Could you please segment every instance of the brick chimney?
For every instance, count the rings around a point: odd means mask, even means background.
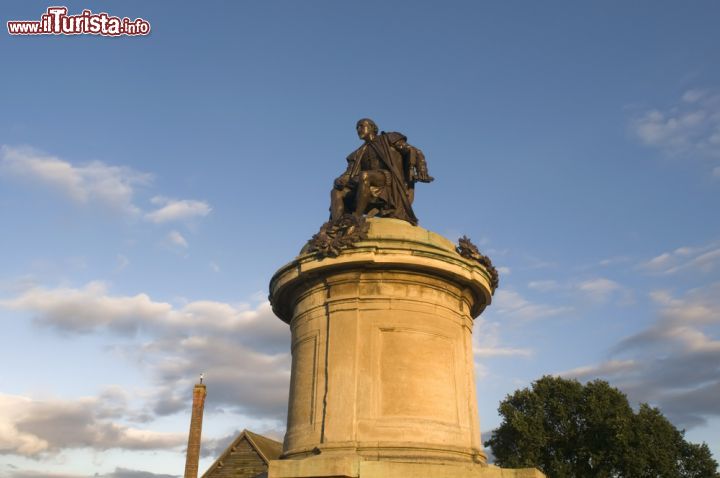
[[[206,387],[203,383],[203,375],[201,374],[199,383],[194,386],[193,393],[193,399],[191,420],[188,441],[186,461],[184,478],[197,478],[200,453],[202,424],[205,396],[206,398]]]

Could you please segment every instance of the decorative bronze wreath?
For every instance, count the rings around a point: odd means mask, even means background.
[[[335,220],[326,222],[322,225],[318,233],[312,236],[302,251],[302,253],[315,253],[319,258],[330,257],[337,257],[343,249],[351,247],[358,241],[366,239],[369,227],[369,225],[364,216],[357,216],[353,214],[346,214]]]
[[[466,236],[459,238],[456,250],[462,257],[476,261],[485,267],[488,272],[490,273],[491,279],[490,283],[493,295],[499,284],[499,274],[497,270],[493,265],[489,257],[486,256],[481,253],[476,245],[472,243],[470,239]]]

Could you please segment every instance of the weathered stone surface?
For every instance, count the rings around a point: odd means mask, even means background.
[[[490,465],[450,463],[422,463],[365,459],[355,456],[324,458],[319,456],[300,460],[280,460],[270,461],[269,478],[294,478],[299,477],[332,478],[508,478],[545,478],[544,474],[535,469],[505,469]]]
[[[526,476],[487,465],[481,442],[475,391],[472,344],[473,321],[491,301],[491,276],[482,264],[458,255],[454,243],[432,232],[396,219],[368,219],[370,226],[367,237],[335,257],[320,259],[314,254],[303,254],[279,270],[271,281],[270,296],[274,312],[291,327],[293,357],[287,429],[282,460],[271,461],[269,477],[352,476],[372,477],[391,476],[489,476],[495,477]]]

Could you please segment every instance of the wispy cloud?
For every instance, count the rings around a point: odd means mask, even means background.
[[[246,344],[252,337],[239,338],[239,334],[209,334],[202,336],[184,336],[180,338],[168,336],[154,340],[139,351],[140,361],[154,364],[153,373],[159,388],[153,393],[152,405],[154,414],[159,415],[173,414],[187,409],[187,398],[192,387],[192,380],[187,379],[197,374],[200,363],[207,374],[208,383],[212,383],[213,397],[206,405],[210,410],[221,408],[257,418],[273,420],[280,426],[284,421],[286,411],[290,376],[290,364],[289,343],[284,344],[286,351],[275,353],[264,350],[260,347]],[[128,354],[135,353],[129,349]]]
[[[78,165],[31,148],[22,148],[3,146],[0,150],[0,173],[20,177],[54,188],[76,202],[86,204],[98,202],[127,213],[136,214],[140,212],[140,208],[133,203],[135,186],[148,185],[152,180],[152,175],[136,171],[131,168],[107,165],[100,160]]]
[[[571,308],[563,306],[556,306],[531,302],[515,291],[501,289],[496,292],[493,307],[493,314],[507,318],[523,320],[532,320],[550,316],[554,316],[569,312]]]
[[[611,294],[621,290],[621,286],[616,282],[609,279],[600,277],[601,278],[596,278],[582,281],[577,284],[577,289],[589,296],[592,299],[596,301],[603,302],[607,301]]]
[[[720,389],[720,290],[720,282],[715,284],[691,291],[679,298],[664,290],[653,291],[651,297],[658,307],[657,320],[647,328],[620,341],[610,350],[610,356],[606,362],[566,371],[564,375],[582,379],[606,378],[627,393],[633,400],[648,402],[661,408],[678,426],[690,427],[705,423],[709,417],[720,417],[720,403],[717,399]]]
[[[560,284],[554,280],[540,280],[538,281],[532,281],[528,283],[528,288],[534,290],[542,292],[546,292],[559,289],[561,288]]]
[[[493,347],[479,347],[473,348],[473,352],[476,357],[498,357],[521,356],[528,356],[532,355],[532,350],[524,348]]]
[[[610,360],[599,365],[583,366],[557,373],[559,375],[574,378],[581,378],[585,379],[599,376],[603,376],[635,370],[638,365],[636,361],[632,360]]]
[[[70,448],[92,448],[98,450],[117,448],[132,450],[150,450],[176,448],[183,445],[186,440],[185,434],[160,432],[131,427],[118,422],[125,414],[125,403],[117,401],[117,393],[113,392],[115,396],[104,394],[97,397],[82,398],[75,400],[35,400],[23,396],[0,394],[0,453],[9,453],[33,457]]]
[[[188,248],[189,244],[185,238],[180,232],[174,230],[167,234],[167,238],[171,244],[173,244],[182,248]]]
[[[37,322],[64,332],[87,333],[104,326],[125,333],[133,333],[139,328],[169,315],[173,309],[169,303],[153,302],[146,293],[133,296],[114,297],[106,295],[107,287],[104,282],[94,281],[81,288],[63,288],[47,289],[40,287],[34,287],[25,291],[20,296],[7,300],[0,300],[0,306],[10,309],[35,312]]]
[[[119,253],[116,257],[116,266],[115,271],[118,272],[122,271],[127,268],[127,267],[130,263],[129,259],[125,256]]]
[[[208,300],[191,301],[179,308],[169,303],[152,300],[148,294],[142,293],[130,296],[110,295],[106,282],[93,281],[80,288],[65,287],[49,288],[34,286],[25,290],[14,298],[0,300],[0,306],[12,310],[31,312],[37,324],[53,328],[64,333],[86,333],[105,330],[125,334],[132,334],[141,331],[158,334],[173,333],[183,331],[200,335],[204,333],[216,333],[221,334],[237,332],[239,336],[248,336],[246,343],[263,347],[279,347],[281,341],[283,351],[289,328],[273,315],[268,302],[263,302],[254,309],[245,304],[231,304]]]
[[[144,293],[128,296],[112,295],[104,282],[92,282],[81,288],[48,288],[33,286],[11,298],[0,301],[0,307],[30,314],[38,326],[51,328],[67,335],[74,334],[105,333],[126,335],[143,334],[143,346],[119,344],[112,349],[133,363],[142,363],[156,385],[149,406],[154,415],[172,414],[186,408],[188,395],[199,367],[206,372],[213,385],[213,399],[208,406],[226,407],[235,411],[282,422],[286,410],[290,363],[288,326],[275,317],[265,300],[253,308],[246,304],[235,304],[206,300],[192,301],[180,306],[154,300]]]
[[[115,471],[103,476],[98,477],[93,474],[93,478],[180,478],[180,475],[176,475],[164,474],[165,473],[158,474],[150,472],[119,467],[116,467]]]
[[[81,475],[77,474],[53,473],[53,472],[30,470],[12,470],[2,475],[3,478],[179,478],[179,475],[159,474],[146,471],[130,469],[121,467],[116,467],[114,471],[107,474],[92,473],[92,475],[84,474]]]
[[[138,187],[149,187],[153,180],[153,174],[137,171],[129,167],[109,165],[100,161],[95,161],[79,164],[51,155],[29,147],[13,147],[5,145],[0,148],[0,175],[8,177],[21,178],[54,189],[78,204],[89,205],[99,204],[133,216],[143,216],[147,221],[157,224],[188,220],[206,216],[213,210],[207,201],[184,199],[172,199],[157,195],[150,200],[156,209],[147,211],[137,203],[136,194]]]
[[[720,266],[720,246],[716,241],[708,244],[700,246],[686,246],[677,248],[671,251],[664,252],[638,265],[640,269],[650,273],[668,275],[685,271],[702,272],[709,272],[716,269]]]
[[[184,221],[199,217],[203,217],[208,215],[212,209],[207,202],[195,200],[178,200],[157,196],[150,201],[154,204],[161,207],[153,211],[146,214],[145,218],[150,221],[156,223],[162,223],[178,221]]]
[[[625,263],[630,262],[632,258],[625,256],[613,256],[615,257],[610,257],[603,259],[598,262],[598,265],[605,267]]]
[[[630,126],[632,133],[645,145],[656,148],[668,154],[675,155],[693,155],[716,158],[720,158],[720,94],[714,91],[708,90],[693,89],[685,92],[675,104],[665,109],[652,109],[645,111],[631,121]]]
[[[530,290],[546,293],[553,293],[560,294],[568,300],[580,299],[584,302],[589,302],[597,304],[604,303],[613,300],[620,305],[626,305],[633,302],[632,291],[624,287],[619,283],[606,277],[590,277],[588,278],[575,278],[560,282],[553,280],[548,280],[530,281],[527,286]]]
[[[480,317],[475,320],[475,331],[473,335],[473,354],[477,359],[493,357],[528,356],[532,355],[532,350],[525,348],[508,347],[501,344],[500,337],[500,324],[497,322],[490,322]]]

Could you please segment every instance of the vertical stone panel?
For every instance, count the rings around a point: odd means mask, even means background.
[[[449,337],[424,331],[404,328],[380,328],[380,414],[379,419],[393,417],[407,417],[445,422],[452,425],[458,426],[457,400],[455,379],[456,371],[452,341]]]
[[[293,356],[291,372],[291,393],[295,399],[290,404],[288,415],[288,423],[290,427],[295,428],[312,427],[316,410],[316,389],[318,342],[318,334],[314,333],[298,340],[293,349]]]

